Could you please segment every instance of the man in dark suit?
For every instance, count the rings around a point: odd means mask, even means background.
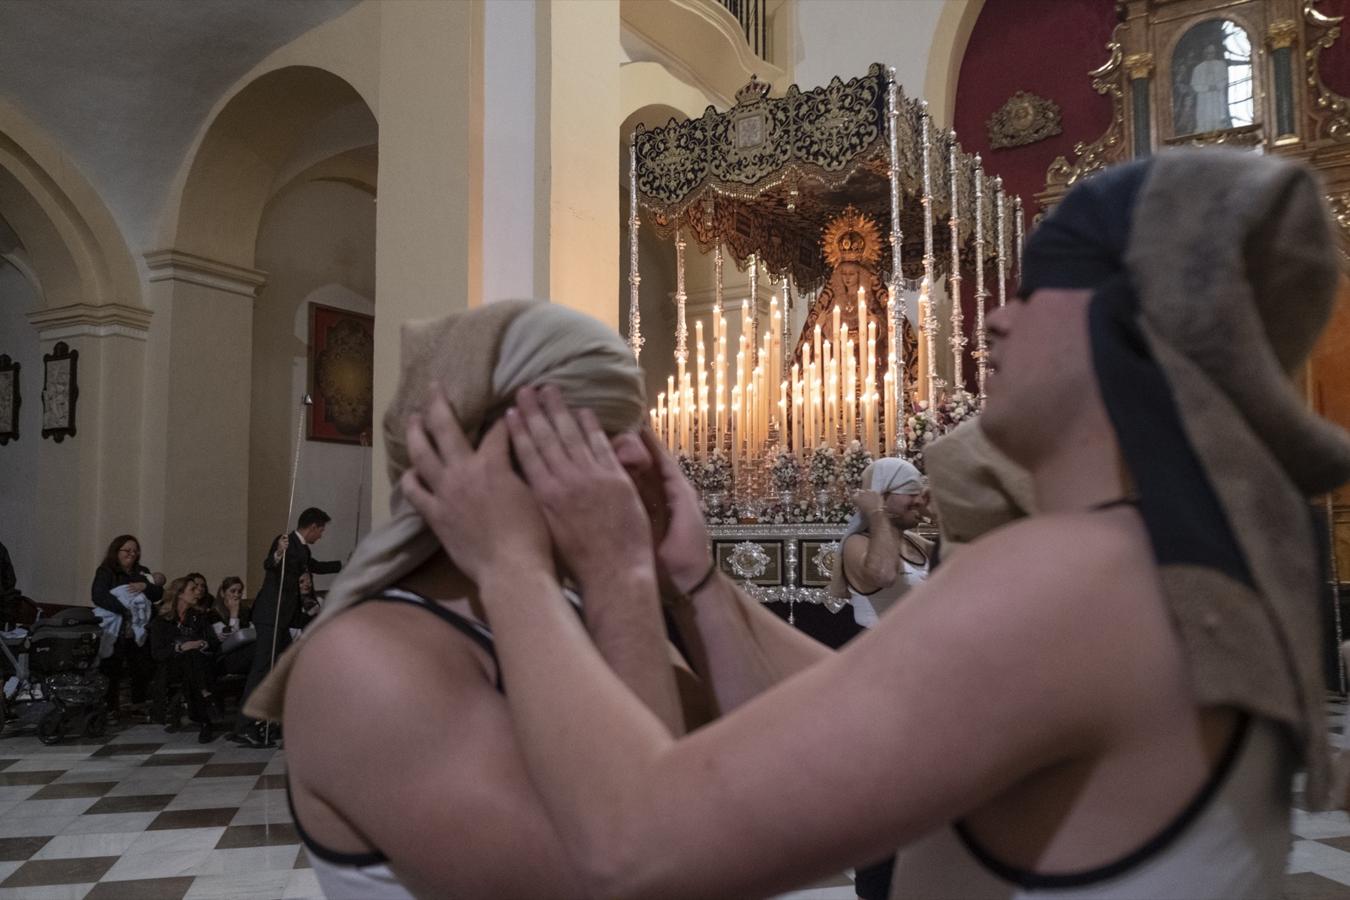
[[[301,575],[331,574],[340,571],[341,563],[320,561],[313,558],[310,548],[321,538],[331,517],[321,509],[310,507],[301,512],[295,530],[288,535],[279,535],[273,542],[264,561],[264,580],[252,606],[252,621],[258,632],[253,661],[240,703],[241,709],[236,724],[235,736],[256,747],[268,744],[267,735],[259,733],[258,723],[245,716],[242,711],[243,703],[268,673],[274,661],[290,644],[290,627],[300,627],[306,619],[301,607]]]

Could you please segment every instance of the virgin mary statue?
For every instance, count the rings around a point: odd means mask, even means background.
[[[832,315],[836,305],[840,308],[842,321],[855,331],[858,319],[859,286],[870,318],[877,322],[876,369],[879,379],[887,369],[889,356],[887,318],[888,291],[879,271],[882,249],[880,230],[875,220],[850,205],[824,228],[821,244],[831,274],[810,308],[796,347],[795,358],[801,360],[803,347],[812,342],[815,326],[819,324],[826,336],[831,339]],[[907,319],[903,324],[906,384],[914,385],[917,371],[917,339]]]

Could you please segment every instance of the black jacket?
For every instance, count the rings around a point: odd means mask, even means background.
[[[152,657],[159,662],[175,657],[177,645],[185,642],[199,640],[207,641],[207,652],[216,652],[220,645],[214,631],[210,626],[207,614],[200,609],[189,609],[181,623],[176,619],[165,619],[157,614],[152,620],[149,626],[149,640]]]
[[[285,571],[281,572],[281,565],[273,558],[278,542],[274,539],[264,560],[265,577],[253,603],[252,620],[256,625],[270,627],[278,623],[289,627],[299,616],[299,576],[307,570],[311,575],[337,573],[342,565],[337,561],[326,562],[313,559],[309,547],[302,542],[297,532],[292,530],[284,561]],[[280,586],[280,605],[278,606],[279,582]]]
[[[113,588],[139,581],[146,582],[145,595],[152,605],[158,604],[163,595],[163,589],[153,582],[150,571],[144,566],[138,565],[133,573],[100,565],[95,574],[91,588],[91,596],[93,605],[124,617],[129,615],[130,611],[112,592]]]

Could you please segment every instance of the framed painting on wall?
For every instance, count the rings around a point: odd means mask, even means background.
[[[77,367],[79,351],[71,349],[65,342],[57,342],[51,353],[43,355],[44,371],[44,381],[41,394],[42,406],[42,438],[51,438],[59,444],[67,435],[73,437],[76,433],[76,403],[78,396]]]
[[[20,364],[6,355],[0,355],[0,447],[19,438],[19,407],[21,401],[19,383]]]
[[[368,445],[373,416],[373,316],[311,302],[309,310],[309,389],[313,402],[309,410],[307,436],[309,440]]]

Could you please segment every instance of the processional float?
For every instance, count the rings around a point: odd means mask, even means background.
[[[986,384],[986,306],[1006,303],[1008,278],[1017,276],[1022,235],[1021,200],[1005,195],[1000,179],[985,173],[979,156],[962,152],[954,132],[936,130],[924,101],[904,97],[892,70],[874,63],[866,75],[804,92],[794,85],[781,98],[768,97],[769,85],[754,80],[737,94],[734,108],[633,133],[629,149],[629,344],[640,360],[644,342],[639,305],[638,233],[642,219],[676,250],[674,369],[650,413],[651,423],[700,492],[723,568],[769,600],[824,602],[838,610],[822,589],[864,467],[879,455],[901,455],[921,465],[926,443],[980,411]],[[690,342],[684,260],[690,244],[713,257],[715,292],[709,332],[699,320]],[[726,259],[748,274],[748,292],[728,304],[722,276]],[[963,273],[973,278],[973,334],[967,334]],[[939,322],[934,288],[943,276],[951,314]],[[950,352],[949,381],[939,376],[939,353]],[[729,345],[730,323],[739,319],[737,344]],[[794,334],[793,319],[804,309],[804,325]],[[905,293],[916,294],[912,318]]]

